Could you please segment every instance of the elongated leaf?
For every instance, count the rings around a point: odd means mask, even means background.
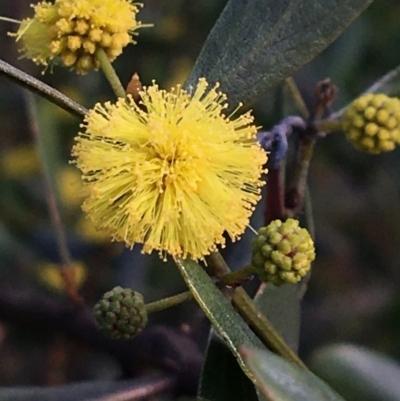
[[[211,329],[207,350],[205,362],[203,368],[198,395],[210,401],[258,401],[259,399],[254,385],[243,372],[229,349],[219,336]]]
[[[258,388],[264,395],[268,399],[272,401],[343,401],[345,400],[332,390],[327,384],[310,372],[300,368],[286,361],[280,357],[260,349],[248,348],[244,348],[240,351],[246,365],[256,379]]]
[[[231,107],[235,107],[240,102],[247,103],[252,101],[269,88],[291,75],[302,66],[310,61],[337,38],[344,29],[373,1],[369,0],[230,0],[210,34],[200,54],[193,70],[186,84],[187,87],[195,85],[199,77],[206,77],[211,83],[220,82],[222,91],[228,95]]]
[[[295,285],[286,285],[279,287],[269,284],[261,286],[254,299],[255,303],[259,309],[270,321],[289,346],[297,353],[300,333],[301,305],[301,300],[304,293],[306,284],[302,282]]]
[[[383,355],[365,348],[352,345],[333,345],[322,349],[316,352],[311,361],[312,369],[321,377],[347,399],[353,401],[396,401],[400,400],[400,365],[394,361],[388,358]]]
[[[203,268],[193,261],[188,260],[186,261],[177,261],[177,265],[187,285],[193,294],[196,300],[210,321],[217,332],[223,339],[239,363],[239,364],[248,377],[253,380],[252,376],[245,365],[239,352],[239,347],[243,346],[265,348],[262,343],[249,328],[242,318],[239,316],[230,303],[212,281]]]

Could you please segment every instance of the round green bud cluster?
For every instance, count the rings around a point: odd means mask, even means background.
[[[400,142],[400,99],[388,97],[384,94],[372,94],[371,93],[362,96],[353,101],[348,108],[344,117],[343,128],[349,140],[360,150],[374,154],[393,150]]]
[[[309,272],[311,266],[311,262],[315,259],[315,250],[313,241],[309,233],[306,229],[299,227],[299,222],[293,219],[289,219],[284,222],[280,220],[274,220],[267,226],[260,229],[257,236],[252,240],[252,259],[251,264],[262,281],[266,282],[270,282],[278,286],[284,284],[292,284],[297,282]]]
[[[99,327],[108,337],[115,339],[128,339],[140,333],[147,323],[148,318],[146,309],[142,294],[129,289],[124,289],[118,286],[110,291],[105,293],[100,301],[97,302],[93,309],[94,316]]]

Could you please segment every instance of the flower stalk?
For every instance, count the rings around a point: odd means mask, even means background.
[[[321,132],[329,133],[341,130],[343,129],[343,122],[340,120],[327,119],[323,119],[323,120],[316,121],[315,120],[314,125],[320,133]]]
[[[220,280],[220,284],[227,287],[234,287],[239,286],[243,283],[245,282],[255,274],[255,271],[254,267],[250,265],[246,265],[246,266],[222,276]]]
[[[147,311],[147,313],[152,313],[164,310],[175,306],[193,299],[193,294],[189,291],[187,291],[182,293],[169,297],[156,301],[149,303],[148,302],[145,306]]]
[[[119,98],[126,98],[126,93],[123,87],[121,82],[104,50],[100,47],[96,52],[96,56],[100,64],[102,70],[116,96]]]

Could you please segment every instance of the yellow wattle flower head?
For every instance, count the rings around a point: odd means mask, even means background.
[[[32,6],[34,10],[34,17],[23,20],[17,33],[13,34],[22,44],[22,51],[26,57],[33,60],[36,64],[45,66],[56,57],[60,57],[63,65],[75,69],[77,73],[84,74],[93,69],[99,69],[99,63],[95,56],[95,52],[101,48],[105,51],[110,61],[112,61],[121,54],[124,47],[130,43],[135,43],[131,35],[135,35],[138,28],[144,26],[135,19],[138,11],[138,4],[128,0],[55,0],[54,4],[44,1]]]
[[[190,93],[178,86],[169,92],[162,90],[154,83],[140,92],[142,100],[138,106],[131,97],[118,100],[116,104],[97,104],[87,115],[72,152],[78,167],[82,171],[84,183],[89,194],[83,205],[83,209],[99,229],[105,229],[110,232],[114,240],[124,241],[130,248],[136,243],[143,243],[143,253],[151,253],[154,249],[163,257],[169,254],[176,258],[200,259],[216,249],[216,244],[225,245],[224,231],[235,241],[245,230],[264,183],[261,178],[268,157],[255,140],[256,130],[250,111],[238,117],[226,116],[222,113],[227,106],[225,95],[217,91],[218,84],[209,90],[207,81],[203,77]]]
[[[400,99],[390,97],[384,94],[378,94],[368,93],[354,100],[347,109],[343,122],[343,129],[347,137],[357,149],[374,154],[390,151],[400,144]]]

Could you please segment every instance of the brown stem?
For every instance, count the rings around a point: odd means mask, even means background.
[[[310,116],[307,129],[302,134],[299,139],[298,149],[296,162],[294,168],[294,173],[285,195],[285,206],[289,216],[294,217],[301,211],[304,202],[304,198],[307,186],[307,179],[310,163],[312,158],[315,145],[318,138],[318,127],[313,122],[322,118],[335,99],[338,92],[337,87],[331,83],[330,79],[326,79],[319,82],[316,87],[315,92],[317,103],[314,111]],[[335,122],[333,128],[337,127],[337,123]]]
[[[271,168],[268,175],[267,198],[265,214],[265,218],[264,225],[268,225],[272,221],[276,219],[283,219],[285,215],[284,199],[284,195],[282,174],[282,170],[280,166],[276,168]]]
[[[82,300],[78,293],[78,290],[74,279],[72,267],[72,262],[68,248],[67,243],[64,226],[62,222],[57,203],[55,186],[52,177],[48,163],[45,147],[41,136],[37,121],[37,113],[35,101],[32,94],[27,91],[26,99],[28,110],[28,117],[30,129],[40,156],[45,184],[46,200],[50,217],[55,230],[59,254],[61,262],[60,267],[60,274],[64,282],[67,296],[75,303],[80,303]]]
[[[21,86],[38,95],[48,100],[73,115],[79,118],[84,118],[88,110],[82,106],[55,89],[9,64],[2,60],[0,60],[0,74],[4,75]]]
[[[307,184],[307,178],[315,144],[317,139],[304,134],[304,137],[299,139],[299,146],[297,158],[295,163],[293,176],[290,184],[285,194],[285,206],[287,214],[292,217],[296,216],[302,208]]]

